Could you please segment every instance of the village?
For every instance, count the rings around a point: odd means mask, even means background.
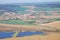
[[[22,12],[28,12],[25,14],[21,14],[23,13],[19,14],[14,12],[9,12],[1,11],[0,9],[0,13],[3,12],[5,12],[1,15],[0,16],[0,20],[16,20],[16,19],[24,21],[33,20],[37,21],[35,22],[39,24],[40,23],[46,23],[51,22],[56,20],[53,18],[60,18],[60,10],[56,10],[46,11],[35,11],[32,9],[27,9],[24,11]]]

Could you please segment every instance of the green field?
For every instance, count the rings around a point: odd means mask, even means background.
[[[16,24],[20,25],[18,24],[23,25],[34,25],[32,23],[35,21],[28,21],[24,22],[26,21],[16,20],[2,20],[1,19],[0,24]]]
[[[60,8],[56,8],[44,7],[38,7],[33,10],[38,11],[47,11],[56,10],[60,10]]]
[[[28,23],[18,20],[2,20],[4,21],[0,21],[0,23],[9,24],[26,24]]]
[[[60,18],[55,18],[55,21],[60,21]]]

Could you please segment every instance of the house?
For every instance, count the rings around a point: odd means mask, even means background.
[[[47,23],[54,21],[53,19],[49,19],[43,18],[38,18],[40,19],[36,19],[36,23],[38,24],[42,24]]]

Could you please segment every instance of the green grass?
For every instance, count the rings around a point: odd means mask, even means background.
[[[1,21],[0,22],[2,24],[13,24],[24,25],[33,25],[33,24],[26,22],[19,20],[3,20]]]
[[[28,24],[24,22],[19,20],[3,20],[5,21],[0,21],[0,23],[12,24]]]
[[[55,18],[55,21],[60,21],[60,18]]]

